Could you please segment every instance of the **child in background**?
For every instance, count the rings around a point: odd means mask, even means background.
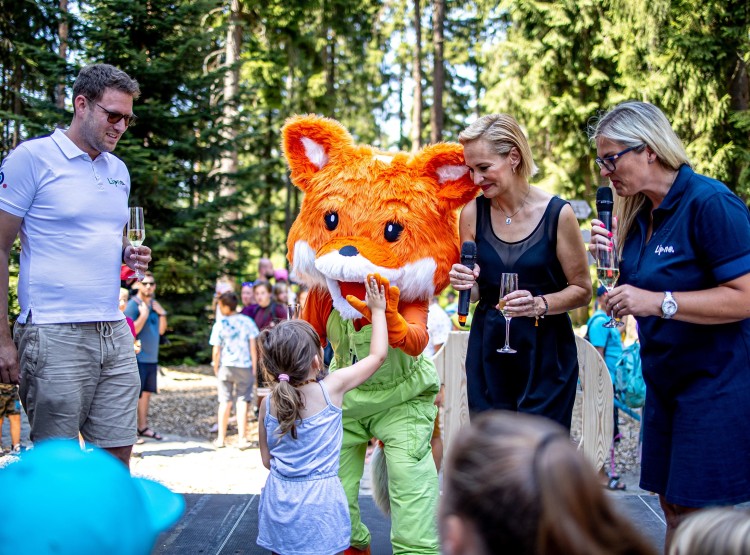
[[[365,283],[367,305],[372,311],[372,336],[369,355],[351,366],[320,378],[323,362],[323,353],[318,335],[310,324],[301,320],[289,320],[261,333],[259,344],[261,367],[272,387],[272,393],[261,406],[259,432],[261,454],[264,466],[271,471],[260,498],[258,545],[277,553],[299,553],[327,555],[344,551],[350,546],[350,520],[347,500],[338,476],[339,460],[343,434],[341,405],[346,392],[360,385],[373,375],[386,358],[388,346],[385,314],[387,282],[377,275],[368,277]]]
[[[259,335],[259,330],[252,319],[236,311],[238,300],[235,294],[230,291],[221,294],[218,300],[218,307],[222,317],[214,324],[209,342],[213,347],[213,368],[218,380],[217,384],[219,401],[217,438],[213,444],[219,449],[225,446],[227,428],[233,401],[236,398],[238,437],[238,448],[245,449],[251,446],[247,438],[248,405],[252,399],[252,391],[257,365],[257,355],[255,339]]]
[[[272,295],[273,301],[285,307],[290,301],[290,291],[287,282],[277,282],[273,287]]]
[[[130,329],[134,339],[134,349],[136,354],[140,353],[141,347],[141,342],[137,339],[137,335],[133,319],[126,315],[125,318],[128,325]],[[130,296],[128,290],[124,288],[120,288],[119,293],[119,310],[124,312],[129,300]]]
[[[9,422],[9,433],[11,441],[11,445],[7,452],[20,455],[21,449],[21,405],[18,390],[18,386],[13,384],[0,384],[0,436],[2,431],[3,420],[7,415]],[[7,451],[0,444],[0,457]]]

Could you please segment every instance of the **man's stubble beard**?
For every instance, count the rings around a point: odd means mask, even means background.
[[[112,152],[116,146],[110,148],[102,136],[106,134],[106,130],[100,129],[94,121],[92,116],[87,116],[84,120],[81,127],[83,140],[92,148],[99,152]]]

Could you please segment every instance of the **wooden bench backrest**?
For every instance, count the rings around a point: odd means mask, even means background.
[[[579,447],[597,469],[602,468],[608,456],[613,434],[613,392],[611,379],[605,363],[595,348],[586,340],[576,336],[576,344],[578,353],[579,375],[582,391],[582,435]],[[445,457],[450,450],[451,444],[463,428],[469,424],[469,415],[466,388],[466,378],[465,363],[469,331],[452,331],[445,343],[433,358],[442,382],[445,386],[445,395],[442,414],[442,426]]]

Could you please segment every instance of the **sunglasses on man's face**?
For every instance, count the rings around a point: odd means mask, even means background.
[[[127,115],[118,112],[109,110],[105,108],[98,103],[94,102],[95,104],[107,114],[106,118],[109,123],[114,125],[124,119],[125,125],[127,127],[134,126],[138,117],[134,114]]]
[[[141,285],[146,286],[155,286],[155,282],[141,282]]]

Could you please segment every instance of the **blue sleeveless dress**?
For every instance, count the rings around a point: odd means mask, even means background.
[[[570,429],[578,374],[577,351],[571,321],[566,313],[547,316],[538,320],[528,317],[513,318],[510,324],[510,346],[517,350],[516,354],[496,353],[505,342],[505,319],[495,307],[498,302],[501,273],[513,272],[519,274],[519,287],[536,295],[558,292],[567,286],[567,280],[556,254],[559,214],[566,202],[556,196],[551,199],[539,224],[524,240],[511,243],[499,239],[492,228],[489,200],[481,196],[476,199],[477,207],[476,238],[478,264],[481,270],[479,285],[480,299],[473,317],[466,361],[468,404],[471,413],[495,409],[509,410],[546,416]]]
[[[293,439],[290,434],[278,435],[279,422],[270,412],[270,397],[266,398],[266,415],[264,420],[271,457],[271,471],[260,497],[259,510],[259,532],[257,544],[276,553],[287,555],[330,555],[341,552],[349,547],[351,527],[347,500],[338,476],[340,451],[343,437],[342,409],[331,404],[325,384],[319,381],[327,406],[320,412],[297,423],[297,440]]]

